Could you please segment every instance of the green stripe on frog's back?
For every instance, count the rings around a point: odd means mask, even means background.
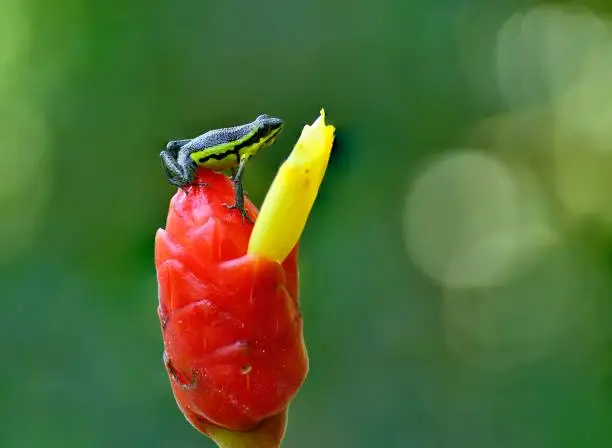
[[[272,142],[280,131],[280,128],[271,130],[262,125],[261,127],[255,127],[249,132],[239,139],[192,153],[191,158],[200,166],[217,170],[227,169],[235,166],[239,164],[241,158],[248,158],[254,155],[258,150]]]
[[[190,158],[195,161],[197,165],[215,170],[231,168],[239,163],[240,151],[240,146],[254,136],[260,130],[254,125],[249,131],[238,139],[229,141],[191,153]]]

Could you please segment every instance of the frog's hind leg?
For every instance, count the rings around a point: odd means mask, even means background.
[[[181,140],[177,140],[169,141],[166,145],[166,151],[170,152],[176,156],[181,147],[190,142],[192,140],[190,139],[183,139]]]
[[[196,172],[187,172],[178,162],[176,158],[170,151],[162,151],[160,154],[163,169],[168,182],[173,185],[181,188],[191,183]]]

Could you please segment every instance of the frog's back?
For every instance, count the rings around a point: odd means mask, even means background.
[[[190,154],[190,158],[195,161],[197,165],[216,170],[221,170],[230,168],[236,166],[240,162],[239,144],[250,136],[256,128],[254,124],[249,124],[209,131],[195,138],[181,148],[181,151],[186,151]]]
[[[217,147],[220,151],[224,151],[221,147],[226,146],[231,147],[253,131],[254,125],[250,123],[250,124],[218,129],[209,131],[193,139],[185,146],[194,151],[198,151],[215,150]]]

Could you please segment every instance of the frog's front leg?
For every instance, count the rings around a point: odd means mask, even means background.
[[[232,180],[234,184],[235,192],[235,203],[232,205],[224,205],[230,209],[237,209],[240,213],[244,223],[244,219],[246,219],[253,224],[254,222],[248,214],[244,206],[244,193],[242,181],[242,178],[246,164],[249,158],[245,157],[241,159],[237,171],[233,173]]]

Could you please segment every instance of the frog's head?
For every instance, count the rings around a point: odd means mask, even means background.
[[[284,124],[283,120],[279,118],[270,116],[265,114],[261,114],[256,118],[254,122],[260,131],[266,144],[271,144],[276,138],[281,131]]]

